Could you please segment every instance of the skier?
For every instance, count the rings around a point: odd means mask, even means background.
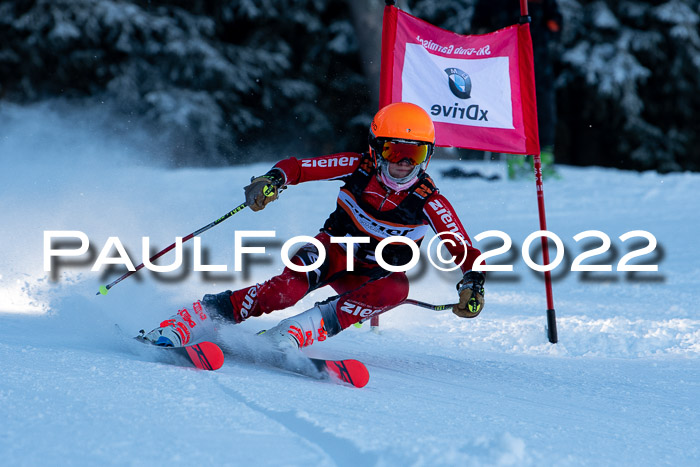
[[[453,244],[446,244],[456,263],[462,262],[463,277],[457,285],[459,300],[452,310],[458,317],[473,318],[480,313],[484,304],[484,274],[472,270],[473,263],[480,252],[472,246],[469,238],[450,203],[439,192],[425,171],[434,149],[435,133],[433,122],[423,109],[411,103],[393,103],[381,109],[371,122],[368,153],[343,153],[299,160],[293,157],[280,161],[264,175],[255,178],[244,188],[247,205],[254,211],[259,211],[278,198],[279,191],[285,187],[315,180],[340,180],[344,182],[337,199],[337,206],[316,237],[325,250],[326,256],[320,267],[309,272],[297,272],[288,267],[280,274],[263,283],[237,290],[208,295],[193,304],[191,312],[184,308],[145,336],[157,346],[182,346],[205,340],[213,329],[211,317],[239,323],[249,318],[292,306],[313,290],[330,285],[338,294],[293,317],[285,319],[263,334],[278,348],[284,350],[304,347],[332,336],[351,325],[397,305],[408,297],[409,284],[405,273],[387,271],[376,264],[375,249],[381,239],[399,235],[420,243],[430,225],[436,233],[448,233],[455,238]],[[382,257],[389,265],[405,265],[413,255],[410,245],[391,243],[382,251]],[[294,265],[304,266],[315,264],[321,253],[312,242],[300,248],[291,260]],[[369,237],[369,243],[343,243],[343,238],[350,237]],[[348,257],[352,258],[352,269],[348,265]]]

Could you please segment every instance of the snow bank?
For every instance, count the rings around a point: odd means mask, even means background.
[[[103,296],[95,296],[98,286],[116,277],[91,272],[89,263],[64,267],[54,281],[42,269],[43,230],[80,230],[87,233],[97,252],[109,236],[117,236],[138,259],[142,235],[163,246],[219,217],[241,201],[241,188],[251,176],[268,170],[266,164],[216,169],[169,170],[147,162],[143,152],[42,108],[1,112],[0,233],[0,366],[0,456],[7,464],[62,463],[118,464],[201,463],[275,465],[391,465],[694,464],[698,463],[700,362],[699,265],[695,234],[700,226],[700,175],[687,173],[663,175],[594,168],[559,168],[561,178],[544,183],[549,229],[559,235],[570,255],[562,268],[585,249],[572,240],[577,233],[594,228],[607,233],[616,249],[599,259],[614,265],[631,247],[618,240],[623,233],[640,228],[656,235],[660,251],[641,260],[659,262],[658,273],[630,275],[616,272],[588,274],[555,271],[554,296],[561,342],[554,346],[546,342],[544,284],[521,260],[521,242],[538,227],[534,183],[443,178],[441,172],[458,164],[488,174],[505,174],[502,163],[431,162],[430,172],[459,213],[471,235],[495,228],[512,236],[514,253],[500,259],[515,265],[512,273],[488,275],[485,311],[475,320],[460,320],[447,311],[439,313],[403,306],[382,316],[380,332],[352,328],[308,350],[316,355],[359,358],[372,372],[368,387],[358,390],[268,369],[249,358],[229,358],[221,370],[209,374],[162,363],[157,353],[133,350],[113,328],[117,322],[127,334],[154,326],[181,305],[209,293],[260,281],[283,269],[275,246],[246,273],[188,274],[167,281],[141,271]],[[296,235],[313,234],[334,206],[337,181],[292,187],[262,213],[243,212],[202,236],[212,264],[232,264],[234,230],[277,229],[279,243]],[[235,352],[255,341],[254,334],[330,295],[319,289],[292,308],[221,330],[221,340]],[[453,302],[458,274],[427,272],[411,274],[411,297],[435,303]]]

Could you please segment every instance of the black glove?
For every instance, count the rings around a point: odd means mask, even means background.
[[[453,306],[453,313],[462,318],[474,318],[480,313],[484,305],[484,287],[485,277],[482,273],[474,271],[469,271],[464,274],[463,279],[457,284],[457,288],[459,295],[459,302]]]
[[[244,188],[246,203],[253,211],[259,211],[265,208],[267,204],[277,199],[279,190],[284,187],[285,179],[284,173],[279,169],[273,168],[264,175],[257,177],[253,177],[250,184]]]

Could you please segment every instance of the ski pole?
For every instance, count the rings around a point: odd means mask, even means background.
[[[452,309],[455,304],[450,304],[436,305],[411,299],[406,299],[397,306],[404,304],[408,304],[417,306],[435,311],[441,311],[449,309]]]
[[[411,299],[406,299],[401,302],[397,304],[381,310],[380,312],[375,314],[374,316],[384,313],[402,305],[412,305],[432,310],[433,311],[441,311],[451,309],[456,304],[448,304],[436,305],[425,302],[420,301]]]
[[[221,223],[248,206],[246,201],[235,208],[209,224],[182,238],[182,243],[208,230]],[[144,267],[144,263],[142,263],[133,270],[135,271],[129,271],[114,281],[107,285],[100,286],[99,290],[96,295],[106,295],[111,288],[115,285]],[[174,248],[177,242],[176,242],[152,256],[148,261],[151,262],[160,257]],[[267,197],[273,196],[276,193],[275,188],[272,184],[267,184],[263,189],[263,194]],[[281,191],[286,187],[279,187],[279,191]]]
[[[393,309],[402,305],[412,305],[432,310],[433,311],[441,311],[451,309],[456,304],[448,304],[436,305],[425,302],[420,301],[411,299],[405,299],[405,300],[397,304],[384,309],[377,313],[373,315],[373,317],[377,316]],[[358,328],[362,326],[362,321],[358,322],[353,325]],[[372,330],[376,332],[375,330],[378,326],[372,326]]]
[[[235,208],[209,224],[182,238],[182,243],[183,243],[221,223],[248,206],[245,202]],[[133,271],[129,271],[117,279],[106,285],[101,285],[96,295],[106,295],[110,289],[118,283],[125,279],[144,267],[144,263],[140,263]],[[177,242],[175,242],[159,252],[153,255],[148,262],[152,262],[166,253],[170,251],[175,247]]]

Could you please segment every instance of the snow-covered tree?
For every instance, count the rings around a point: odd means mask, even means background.
[[[616,0],[557,0],[564,17],[561,39],[553,45],[556,52],[553,56],[558,76],[556,84],[558,121],[555,153],[558,161],[583,165],[593,164],[638,169],[679,170],[683,169],[700,170],[700,134],[697,130],[700,105],[700,0],[652,0],[648,1]],[[440,2],[425,0],[408,1],[412,13],[441,27],[460,33],[471,33],[468,27],[476,0],[447,0]],[[513,8],[517,13],[519,2],[512,0]],[[511,11],[514,24],[517,18]]]
[[[364,111],[369,95],[363,84],[349,13],[319,0],[217,1],[30,0],[0,3],[0,97],[18,103],[60,97],[78,101],[87,106],[109,103],[118,109],[122,118],[153,126],[153,132],[169,142],[178,163],[188,164],[218,160],[247,160],[256,144],[269,151],[333,150],[357,134],[356,117]]]
[[[318,154],[339,150],[364,150],[367,126],[377,104],[370,83],[377,69],[367,66],[370,55],[359,50],[373,45],[360,32],[361,14],[346,1],[298,0],[17,0],[0,2],[0,100],[23,103],[60,98],[84,106],[117,108],[116,129],[147,128],[169,147],[177,164],[251,160],[266,155],[273,159],[292,154]],[[557,0],[565,19],[555,57],[558,120],[555,153],[558,162],[607,165],[639,169],[700,170],[700,135],[696,123],[700,101],[700,0]],[[469,33],[476,0],[398,0],[398,6],[434,24],[459,33]]]
[[[640,169],[657,169],[664,171],[685,169],[700,170],[700,135],[696,118],[700,107],[700,39],[698,32],[700,0],[647,1],[593,1],[559,0],[566,19],[562,54],[560,59],[561,73],[558,85],[560,100],[560,128],[565,144],[561,145],[575,163],[592,163]]]

